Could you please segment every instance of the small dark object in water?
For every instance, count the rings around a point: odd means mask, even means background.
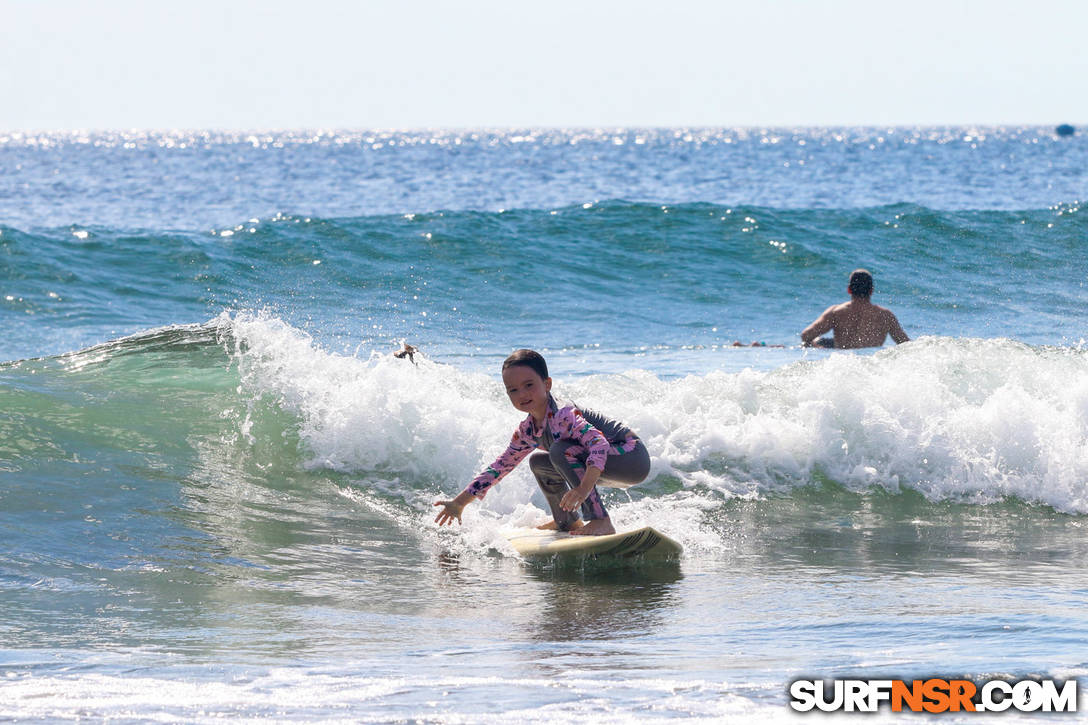
[[[1056,127],[1056,132],[1058,136],[1064,137],[1073,136],[1075,133],[1075,129],[1072,125],[1068,124],[1062,124]]]
[[[414,364],[414,353],[418,352],[417,348],[406,343],[402,343],[402,349],[393,353],[393,356],[399,359],[402,359],[406,357]]]

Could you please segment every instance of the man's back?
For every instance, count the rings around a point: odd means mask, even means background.
[[[868,299],[855,297],[848,302],[832,306],[801,334],[804,345],[810,345],[821,335],[833,330],[834,336],[834,348],[839,349],[851,349],[883,346],[886,336],[890,335],[897,344],[909,340],[893,313],[886,308],[870,303]]]

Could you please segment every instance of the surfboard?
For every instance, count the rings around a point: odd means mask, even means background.
[[[527,528],[514,529],[505,535],[520,555],[527,558],[556,557],[576,557],[597,558],[604,557],[625,559],[638,557],[650,560],[677,559],[682,551],[681,544],[649,526],[636,530],[601,536],[575,536],[565,532]]]

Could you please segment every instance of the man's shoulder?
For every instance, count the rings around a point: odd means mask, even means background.
[[[895,319],[894,313],[888,308],[878,305],[873,304],[873,307],[880,315],[888,319]]]
[[[824,313],[825,316],[833,316],[848,311],[851,303],[849,302],[836,303],[827,308]]]

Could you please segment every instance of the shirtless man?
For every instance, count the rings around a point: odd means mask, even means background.
[[[866,269],[858,269],[851,274],[847,290],[851,296],[851,301],[829,307],[822,315],[801,333],[802,345],[842,349],[851,349],[882,346],[888,334],[898,344],[910,340],[891,310],[871,303],[870,299],[873,289],[872,275]],[[820,338],[820,336],[833,330],[833,338]]]

